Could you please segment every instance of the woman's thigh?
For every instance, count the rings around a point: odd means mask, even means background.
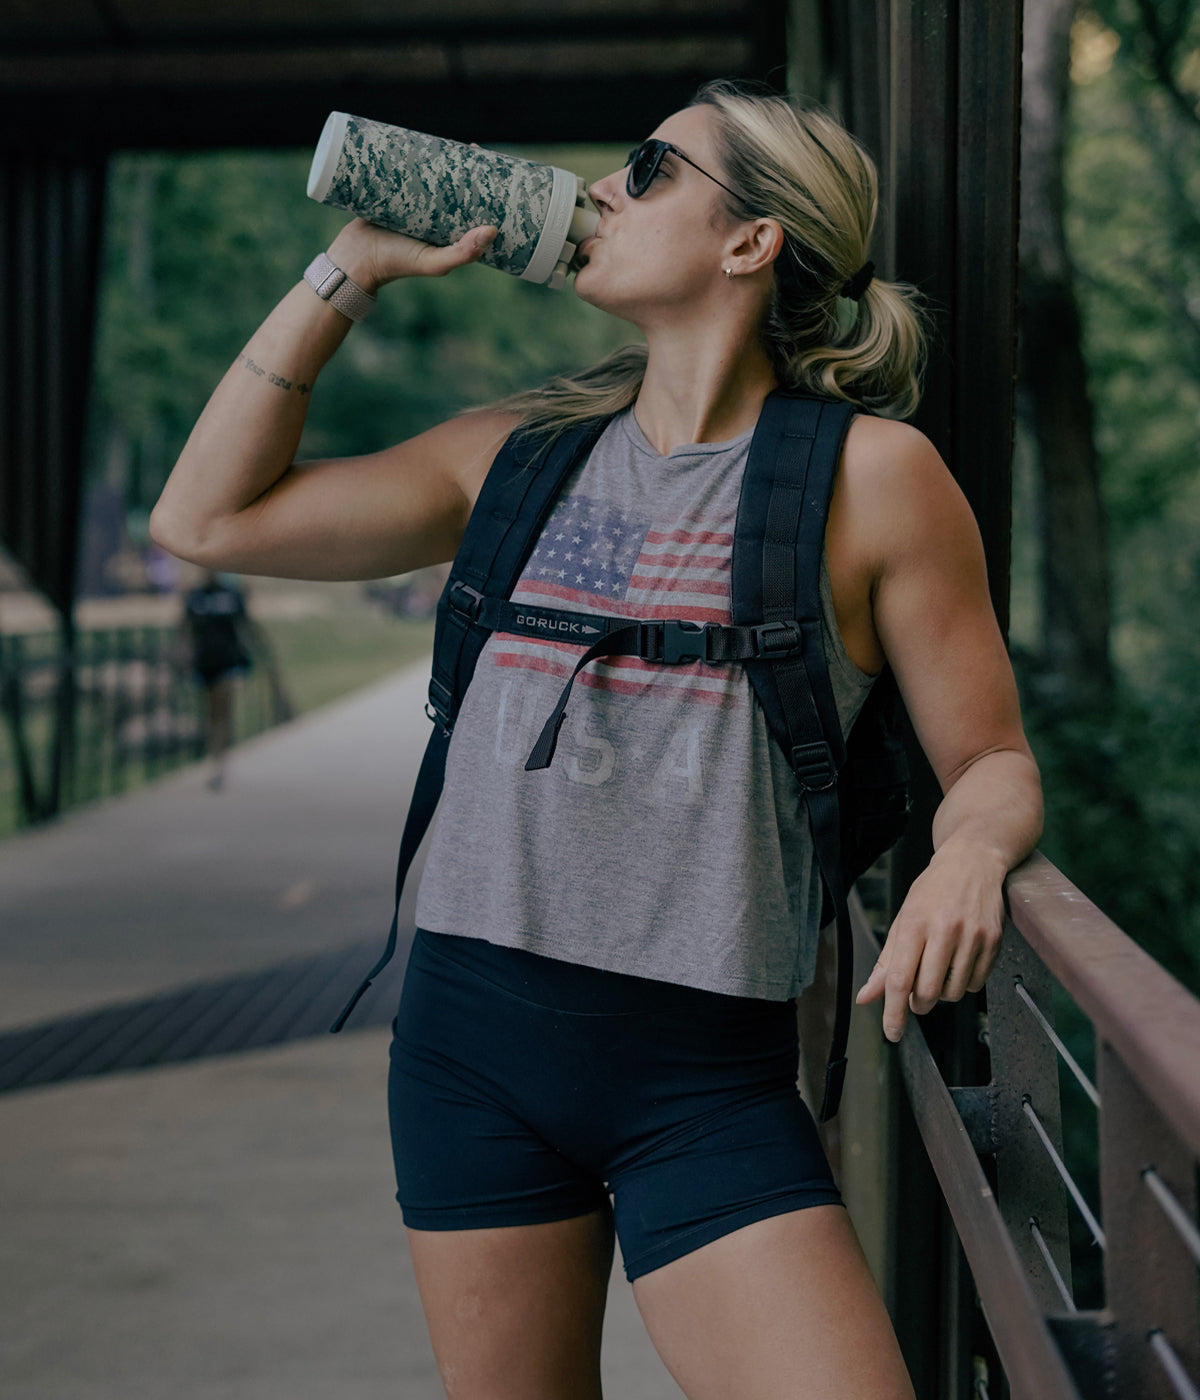
[[[845,1210],[838,1205],[818,1205],[750,1224],[634,1281],[635,1297],[655,1347],[689,1400],[816,1400],[912,1400],[914,1395],[889,1318]]]
[[[435,1356],[447,1395],[465,1400],[599,1400],[601,1331],[613,1256],[613,1231],[610,1212],[600,1209],[582,1217],[531,1225],[451,1231],[408,1230],[412,1259]]]

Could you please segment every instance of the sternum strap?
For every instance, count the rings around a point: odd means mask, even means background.
[[[461,581],[450,589],[450,605],[472,623],[490,631],[586,645],[573,670],[525,765],[527,772],[547,768],[551,763],[573,684],[579,673],[592,661],[608,656],[632,656],[661,666],[694,663],[721,664],[794,655],[803,645],[800,624],[790,620],[754,625],[699,623],[684,619],[630,619],[513,602],[507,599],[485,596]]]

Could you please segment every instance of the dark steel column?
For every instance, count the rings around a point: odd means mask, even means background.
[[[838,78],[834,90],[848,124],[872,151],[880,166],[883,194],[876,260],[889,276],[918,285],[932,308],[935,330],[923,404],[916,420],[950,466],[976,513],[987,554],[991,592],[1001,627],[1007,627],[1011,520],[1011,465],[1015,370],[1016,276],[1021,0],[997,0],[985,5],[963,0],[855,0],[849,5],[826,4]],[[895,1114],[887,1157],[895,1165],[891,1196],[904,1204],[892,1223],[886,1291],[919,1395],[957,1398],[970,1392],[972,1291],[953,1232],[907,1104]],[[986,1062],[978,1042],[978,1005],[965,1003],[924,1018],[924,1031],[946,1082],[967,1085],[987,1080]],[[928,827],[941,793],[927,767],[921,766],[911,829],[893,859],[893,906],[932,854]]]
[[[103,160],[0,147],[0,540],[60,613],[64,661],[47,790],[37,795],[27,817],[35,820],[55,813],[64,765],[70,761],[73,720],[72,624],[86,410],[90,378],[104,183]]]

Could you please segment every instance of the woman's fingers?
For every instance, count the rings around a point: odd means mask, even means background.
[[[969,991],[980,991],[998,956],[1003,920],[1003,902],[998,890],[985,896],[977,885],[971,898],[963,888],[946,889],[942,873],[929,871],[916,882],[895,920],[877,962],[858,996],[859,1005],[883,998],[883,1030],[891,1042],[901,1039],[909,1013],[924,1015],[940,1001],[958,1001]]]
[[[856,999],[859,1005],[883,998],[883,1031],[890,1041],[897,1042],[903,1035],[910,1006],[910,1001],[921,960],[922,948],[916,941],[898,934],[897,922],[893,925],[879,959]]]
[[[329,257],[361,286],[372,292],[392,281],[415,276],[440,277],[479,258],[496,237],[497,229],[494,225],[479,226],[468,231],[452,245],[440,247],[373,225],[357,217],[343,227],[329,248]]]
[[[455,243],[444,248],[418,242],[411,275],[430,276],[443,276],[459,267],[477,260],[495,238],[497,231],[495,226],[488,225],[470,230]]]

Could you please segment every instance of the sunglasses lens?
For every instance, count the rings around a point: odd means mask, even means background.
[[[629,173],[626,187],[632,198],[640,198],[649,187],[661,161],[664,147],[653,141],[647,141],[630,153],[628,161]]]

